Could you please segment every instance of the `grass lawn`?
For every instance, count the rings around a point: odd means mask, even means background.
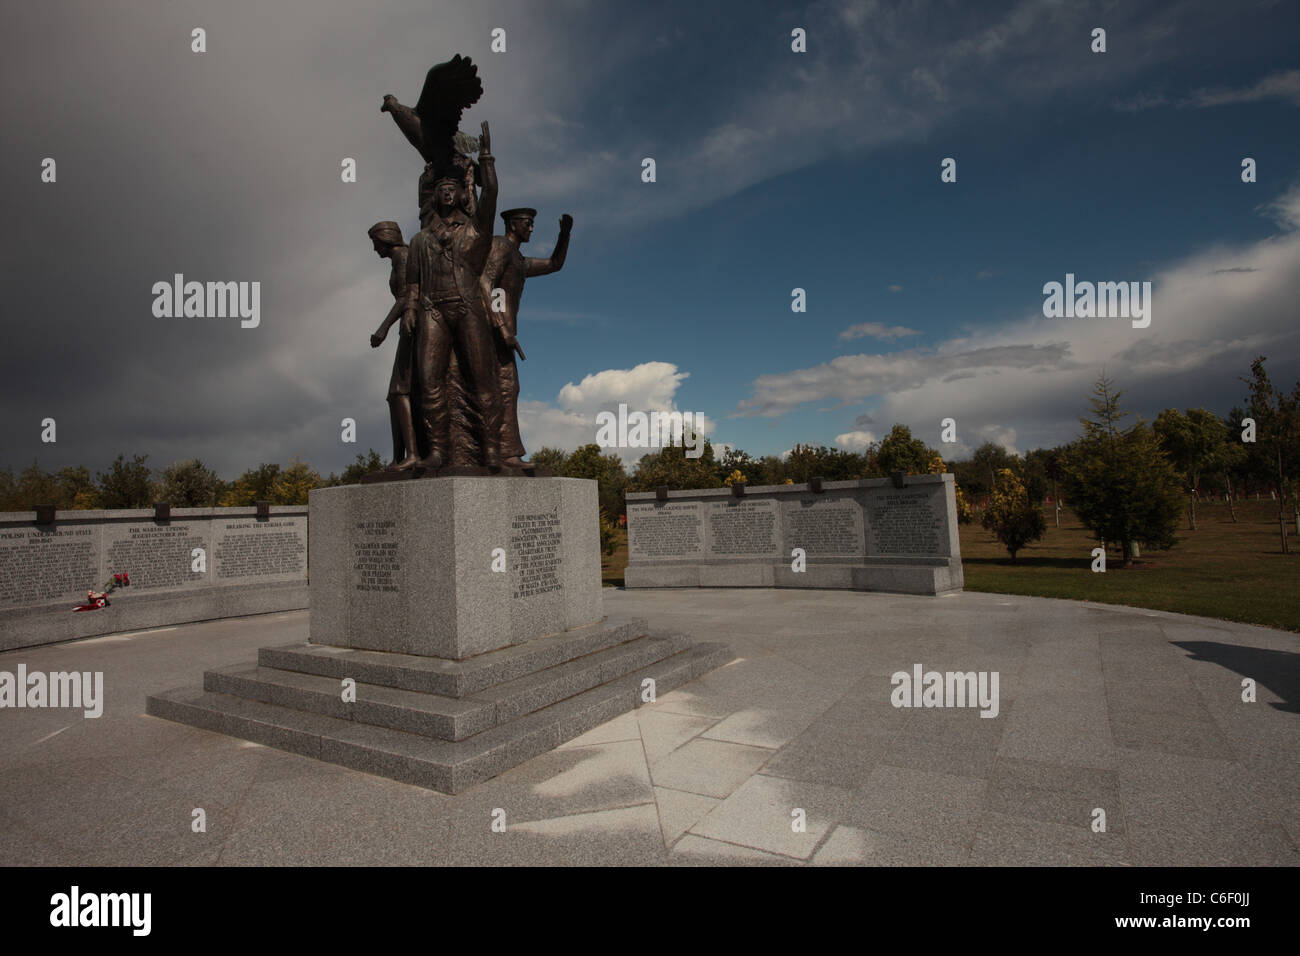
[[[1070,512],[1063,511],[1059,530],[1048,510],[1048,532],[1044,539],[1020,552],[1015,564],[990,533],[975,524],[960,526],[965,586],[968,590],[1076,599],[1186,613],[1300,631],[1300,553],[1300,539],[1289,526],[1290,555],[1281,554],[1276,501],[1251,501],[1237,503],[1238,523],[1232,523],[1226,503],[1200,503],[1197,507],[1197,531],[1180,530],[1178,543],[1168,551],[1143,551],[1130,569],[1120,569],[1118,549],[1110,549],[1106,574],[1091,572],[1091,551],[1097,543]]]
[[[1281,554],[1275,501],[1250,501],[1237,503],[1238,523],[1232,523],[1226,503],[1198,503],[1196,531],[1180,530],[1178,544],[1168,551],[1143,551],[1131,569],[1121,569],[1118,550],[1110,550],[1106,574],[1091,572],[1093,537],[1070,512],[1062,511],[1060,528],[1055,527],[1050,508],[1047,512],[1048,530],[1043,540],[1021,551],[1015,564],[990,533],[977,525],[961,525],[960,532],[966,590],[1085,600],[1185,613],[1300,631],[1300,538],[1289,524],[1290,555]],[[626,534],[620,531],[620,545],[615,554],[603,559],[603,578],[606,585],[620,585],[627,561]]]

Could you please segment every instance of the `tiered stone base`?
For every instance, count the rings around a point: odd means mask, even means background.
[[[651,633],[643,620],[602,622],[461,660],[304,643],[260,649],[257,662],[205,672],[203,689],[178,689],[148,697],[147,713],[445,793],[458,793],[642,704],[644,680],[653,679],[656,696],[667,692],[733,659],[725,644],[694,644],[683,635]],[[355,680],[355,702],[344,701],[343,679]]]

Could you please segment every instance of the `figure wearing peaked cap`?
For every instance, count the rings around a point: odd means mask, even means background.
[[[515,355],[524,356],[516,337],[518,310],[526,277],[553,274],[561,269],[566,259],[573,219],[567,213],[561,217],[559,239],[549,260],[522,256],[520,245],[530,240],[537,211],[531,208],[514,208],[501,213],[507,234],[493,238],[491,251],[480,280],[489,319],[496,334],[496,358],[501,397],[501,453],[504,465],[511,467],[526,467],[523,457],[525,451],[519,430],[517,404],[520,389]]]

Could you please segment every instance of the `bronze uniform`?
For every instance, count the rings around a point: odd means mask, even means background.
[[[405,331],[400,321],[397,323],[399,334],[393,369],[388,391],[388,398],[411,394],[413,363],[413,348],[412,336]],[[403,301],[406,296],[406,284],[408,249],[405,245],[393,249],[390,279],[390,290],[396,300]]]
[[[501,288],[505,294],[505,311],[499,314],[496,319],[511,336],[517,335],[517,314],[526,275],[525,258],[516,245],[503,236],[495,236],[483,276],[483,286],[488,297],[487,308],[492,309],[491,289]],[[524,456],[525,452],[520,433],[517,410],[517,401],[520,389],[515,351],[494,335],[495,350],[502,408],[501,453],[504,458]]]
[[[417,329],[414,343],[422,410],[422,425],[430,448],[449,454],[449,409],[445,381],[453,350],[482,416],[484,459],[488,465],[497,459],[502,413],[493,345],[478,280],[489,246],[473,221],[459,210],[453,210],[444,218],[437,217],[411,241],[407,283],[418,283]]]

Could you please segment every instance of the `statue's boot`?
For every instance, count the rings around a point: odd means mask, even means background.
[[[416,466],[425,471],[435,471],[442,467],[444,463],[443,457],[438,450],[434,447],[427,456],[419,460]]]
[[[520,456],[511,456],[506,458],[501,462],[504,467],[519,469],[526,469],[532,467],[531,463],[527,462]]]

